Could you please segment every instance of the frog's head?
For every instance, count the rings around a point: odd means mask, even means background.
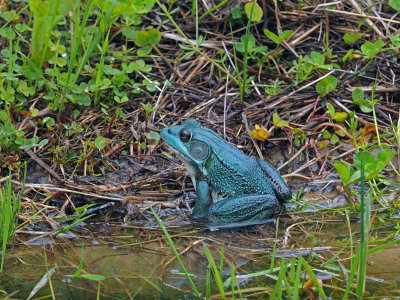
[[[202,127],[193,119],[188,119],[180,125],[167,127],[161,130],[161,137],[176,151],[177,151],[183,161],[190,164],[194,164],[199,167],[201,167],[207,159],[211,153],[210,142],[210,137],[217,135],[212,130]]]

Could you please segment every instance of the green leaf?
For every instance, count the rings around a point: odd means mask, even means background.
[[[161,38],[161,34],[160,31],[154,28],[152,28],[148,30],[148,44],[152,46],[156,45],[160,42]]]
[[[354,49],[349,49],[345,55],[343,56],[342,61],[345,62],[346,62],[348,58],[351,58],[353,53]]]
[[[322,136],[327,139],[331,137],[331,135],[329,131],[325,129],[322,133]]]
[[[285,30],[285,32],[284,30],[280,36],[280,38],[281,42],[289,38],[294,32],[294,30]]]
[[[255,45],[256,43],[254,36],[250,35],[242,35],[241,38],[241,43],[236,44],[235,47],[237,51],[244,53],[246,49],[248,53]],[[247,44],[247,48],[246,47]]]
[[[399,49],[400,49],[400,32],[396,35],[389,35],[389,38],[394,48]]]
[[[320,81],[319,81],[316,86],[316,91],[324,97],[326,95],[330,92],[336,89],[337,84],[337,80],[334,76],[330,75],[327,76]]]
[[[288,122],[280,119],[279,115],[276,113],[274,113],[273,116],[273,124],[277,127],[285,127],[289,126]]]
[[[347,119],[348,115],[346,112],[337,112],[332,115],[332,120],[339,122],[343,122]]]
[[[234,20],[237,19],[242,19],[243,13],[244,13],[242,8],[238,6],[237,6],[233,8],[232,7],[231,13],[232,17]]]
[[[354,159],[354,163],[355,167],[359,170],[361,170],[361,163],[362,161],[364,165],[365,175],[366,178],[373,174],[376,169],[376,161],[372,153],[365,151],[363,151],[356,154],[355,153]]]
[[[352,99],[355,100],[364,100],[365,96],[364,98],[364,92],[361,88],[357,87],[353,90],[352,95]]]
[[[247,16],[250,21],[255,22],[260,22],[263,16],[263,11],[261,7],[255,2],[250,2],[245,4],[245,12]]]
[[[329,114],[332,116],[335,114],[335,110],[334,106],[330,103],[328,101],[327,105]]]
[[[345,35],[344,33],[343,40],[344,40],[346,44],[351,44],[355,42],[359,39],[361,38],[361,34],[358,33],[354,34],[350,34],[346,33]]]
[[[32,108],[30,111],[32,117],[34,117],[38,116],[39,112],[39,110],[35,108]]]
[[[148,139],[156,141],[154,142],[157,143],[160,139],[160,135],[159,133],[154,131],[151,131],[146,135]]]
[[[325,60],[325,58],[321,53],[314,51],[312,51],[310,55],[311,58],[313,63],[316,65],[320,65],[324,64]]]
[[[324,64],[325,60],[325,58],[321,53],[314,51],[312,51],[310,55],[311,56],[305,56],[304,59],[307,62],[313,65],[318,67]]]
[[[394,156],[396,152],[390,149],[383,149],[378,153],[377,158],[376,168],[376,172],[380,172],[381,171],[387,166]]]
[[[106,144],[106,138],[102,136],[98,136],[95,140],[95,147],[101,150],[105,148]]]
[[[141,31],[137,32],[137,36],[134,40],[134,42],[138,47],[142,47],[146,45],[147,45],[148,37],[148,32],[143,30],[139,30]]]
[[[55,120],[51,117],[46,117],[43,119],[43,123],[47,125],[45,126],[49,126],[51,127],[55,125]]]
[[[289,126],[288,122],[286,121],[281,120],[281,121],[276,124],[277,127],[285,127]]]
[[[44,146],[48,144],[48,139],[44,139],[37,144],[40,146]]]
[[[365,43],[361,46],[361,50],[364,55],[369,59],[372,59],[378,52],[379,54],[380,49],[384,46],[384,42],[382,40],[378,40],[373,44],[370,42],[369,41]]]
[[[353,100],[352,103],[358,105],[361,111],[365,113],[369,113],[372,112],[372,102],[370,100],[366,99],[361,99],[363,100]]]
[[[389,0],[389,3],[388,4],[394,9],[398,12],[400,12],[400,0]]]
[[[161,34],[159,30],[152,28],[147,31],[142,30],[138,32],[137,31],[137,36],[134,40],[134,42],[138,47],[153,46],[159,43],[159,42],[161,38]]]
[[[76,277],[81,278],[82,278],[95,281],[101,281],[105,280],[105,277],[101,275],[93,274],[83,274]]]
[[[6,111],[2,110],[0,110],[0,121],[1,121],[5,122],[9,120],[8,113],[7,115]]]
[[[281,120],[278,114],[277,113],[273,113],[273,123],[276,127],[276,123],[277,125],[280,121]]]
[[[341,161],[336,161],[334,164],[334,166],[341,179],[344,184],[348,184],[351,177],[355,172],[353,168],[348,164],[345,163]]]
[[[329,141],[327,140],[320,140],[322,141],[318,141],[316,144],[318,148],[323,149],[325,148],[329,145]]]
[[[335,134],[333,134],[330,140],[330,142],[333,146],[334,145],[339,141],[339,137]]]
[[[266,36],[277,44],[279,44],[281,41],[278,35],[275,34],[267,29],[264,29],[264,33]]]
[[[146,45],[138,49],[137,53],[139,57],[146,56],[149,54],[150,54],[151,50],[152,50],[152,46],[150,45]]]

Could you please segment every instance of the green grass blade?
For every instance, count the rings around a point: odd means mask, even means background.
[[[212,270],[214,275],[214,279],[220,294],[221,298],[221,299],[225,299],[225,293],[224,291],[222,279],[219,273],[214,259],[209,249],[205,243],[203,243],[203,247],[204,251]]]
[[[69,62],[68,67],[66,84],[63,91],[62,102],[70,86],[70,80],[72,73],[73,66],[75,65],[76,59],[77,54],[80,47],[80,43],[82,39],[83,32],[90,15],[92,11],[93,4],[93,0],[89,0],[85,7],[83,18],[80,26],[78,26],[80,18],[80,5],[81,1],[78,1],[78,5],[76,9],[76,14],[74,26],[74,38]],[[79,75],[74,77],[77,79]],[[75,84],[75,80],[72,84]]]
[[[19,51],[16,51],[29,65],[34,71],[39,78],[41,78],[48,89],[50,94],[53,98],[54,100],[56,97],[55,93],[53,90],[51,86],[48,82],[48,81],[44,76],[42,72],[31,59],[26,56],[26,55]]]
[[[87,219],[95,215],[96,214],[93,214],[86,216],[80,219],[79,219],[71,224],[61,229],[54,233],[55,236],[57,236],[57,235],[67,231],[72,228],[76,226],[78,224],[83,222]]]
[[[208,266],[206,272],[206,299],[210,299],[211,297],[211,268],[212,267]]]
[[[369,220],[369,201],[365,199],[365,174],[363,156],[360,156],[361,160],[361,174],[360,185],[361,183],[360,192],[360,234],[359,257],[358,275],[357,278],[356,293],[359,298],[362,298],[364,294],[365,286],[367,260],[368,242]]]
[[[311,267],[304,258],[300,256],[299,259],[307,272],[312,280],[314,285],[314,287],[316,287],[320,296],[324,298],[325,299],[327,298],[325,294],[323,289],[314,273],[311,268]]]
[[[222,245],[221,248],[220,256],[220,260],[219,273],[220,277],[222,277],[223,266],[224,260],[224,245]]]
[[[271,294],[270,295],[269,299],[271,300],[278,299],[282,299],[282,284],[283,278],[285,274],[287,266],[287,263],[284,258],[283,258],[281,262],[280,268],[277,281]]]
[[[296,272],[295,275],[295,279],[293,282],[293,300],[295,300],[300,299],[299,294],[300,280],[301,282],[301,275],[302,263],[300,259],[298,259],[297,262]]]
[[[200,16],[199,21],[200,21],[209,14],[218,9],[229,1],[230,0],[224,0],[222,1],[211,8],[205,12]]]
[[[273,247],[272,255],[271,256],[271,261],[270,268],[271,274],[274,268],[274,264],[276,249],[276,247],[278,239],[279,220],[279,216],[276,221],[276,222],[275,239]]]
[[[161,220],[158,215],[150,204],[145,200],[146,203],[150,209],[157,221],[165,236],[167,241],[171,248],[174,254],[184,273],[196,297],[200,297],[200,295],[196,287],[189,274],[179,256],[179,254],[169,234]]]
[[[77,71],[75,75],[75,77],[72,83],[74,84],[78,79],[82,70],[96,48],[100,41],[103,36],[103,32],[100,30],[98,30],[95,36],[91,41],[89,46],[86,51],[81,61]],[[116,4],[116,1],[113,1],[110,7],[105,16],[103,16],[104,20],[105,28],[109,25],[112,13]]]
[[[84,245],[82,245],[81,250],[81,256],[79,264],[76,271],[73,276],[76,277],[78,277],[79,276],[81,272],[83,267],[84,257]]]
[[[343,295],[343,299],[348,299],[348,295],[352,286],[355,275],[357,271],[358,263],[359,259],[359,255],[357,254],[352,261],[352,267],[350,271],[344,296]]]

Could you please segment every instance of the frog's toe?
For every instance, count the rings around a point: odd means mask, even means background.
[[[204,213],[193,213],[190,215],[190,219],[192,219],[192,220],[197,222],[204,221],[206,218],[206,214]]]

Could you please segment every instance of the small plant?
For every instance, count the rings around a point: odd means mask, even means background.
[[[7,243],[13,236],[16,230],[21,207],[21,201],[22,195],[24,191],[24,187],[27,169],[25,163],[24,175],[22,187],[18,196],[17,197],[12,189],[12,179],[11,168],[9,171],[9,175],[6,179],[5,185],[0,191],[0,240],[2,252],[1,255],[1,259],[0,272],[2,272],[5,259],[6,249]]]
[[[83,268],[84,258],[84,247],[82,244],[81,251],[81,256],[79,264],[76,271],[73,275],[66,275],[66,277],[73,278],[86,279],[96,281],[104,281],[105,279],[105,277],[101,275],[93,274],[81,274]]]
[[[293,63],[293,69],[295,72],[296,81],[295,79],[295,85],[297,85],[304,81],[313,78],[313,71],[317,69],[326,70],[340,69],[340,66],[335,63],[325,64],[325,58],[322,54],[312,50],[309,57],[308,55],[299,57],[298,61]],[[331,79],[327,81],[332,81]]]
[[[254,36],[250,34],[250,26],[251,22],[259,22],[263,15],[263,11],[259,5],[255,1],[245,4],[245,11],[248,18],[246,29],[246,33],[241,36],[241,43],[239,43],[234,46],[234,50],[243,53],[243,71],[241,76],[238,68],[238,64],[235,51],[235,61],[236,71],[238,78],[237,83],[238,81],[240,92],[240,98],[242,101],[245,93],[250,93],[250,91],[247,87],[253,80],[253,78],[248,76],[247,72],[247,68],[248,62],[249,57],[254,58],[256,53],[265,52],[268,48],[265,46],[255,47],[256,43]]]
[[[47,144],[49,140],[45,139],[39,142],[39,138],[38,136],[28,139],[24,137],[25,133],[22,129],[16,130],[15,126],[11,122],[7,121],[3,124],[0,124],[0,158],[4,155],[11,155],[14,151],[18,151],[22,149],[34,147],[43,146]]]
[[[267,99],[269,99],[273,96],[277,94],[282,90],[282,86],[284,85],[284,82],[279,80],[278,78],[274,80],[273,83],[269,84],[266,85],[265,92],[266,92],[268,96]]]
[[[253,35],[242,35],[240,39],[242,39],[240,43],[235,44],[235,49],[239,52],[250,55],[251,58],[256,58],[256,54],[260,53],[264,53],[268,48],[267,46],[257,46],[256,48],[256,40]]]
[[[261,141],[266,141],[271,134],[271,132],[276,128],[282,128],[282,129],[286,128],[291,129],[287,121],[282,120],[277,113],[273,113],[273,125],[268,131],[262,124],[261,126],[256,124],[255,129],[251,131],[251,136],[255,139]]]
[[[400,33],[396,34],[398,35],[390,35],[389,38],[394,48],[398,50],[399,48],[400,50]]]
[[[134,40],[135,44],[139,47],[138,52],[138,56],[143,56],[148,55],[151,51],[153,46],[157,45],[161,39],[161,35],[160,31],[154,28],[150,28],[150,29],[146,31],[144,30],[137,32],[137,36]]]
[[[316,87],[316,91],[323,97],[327,95],[330,92],[335,90],[337,85],[337,81],[336,77],[332,76],[333,75],[328,75],[317,83]]]
[[[368,59],[372,60],[375,56],[377,54],[378,54],[384,45],[384,43],[382,40],[378,40],[373,44],[370,42],[369,41],[365,43],[361,46],[361,50],[365,57]]]
[[[373,108],[373,104],[371,100],[365,98],[364,92],[361,88],[357,87],[353,90],[352,95],[352,104],[358,105],[361,111],[365,113],[369,113],[372,112]]]
[[[341,161],[334,162],[334,166],[344,184],[353,184],[357,182],[361,179],[361,162],[363,162],[363,167],[365,171],[365,180],[370,180],[378,178],[379,173],[385,168],[394,156],[395,152],[390,149],[383,149],[378,153],[376,159],[372,153],[364,151],[357,153],[354,157],[353,161],[356,168],[355,170],[351,165]]]
[[[264,29],[264,34],[270,39],[274,42],[276,43],[276,48],[278,48],[280,44],[291,36],[294,32],[293,30],[286,30],[282,32],[279,36],[275,34],[267,29]]]
[[[346,33],[345,35],[344,33],[343,40],[344,40],[346,44],[352,44],[354,43],[361,38],[361,34],[357,33],[356,34],[352,34]]]

